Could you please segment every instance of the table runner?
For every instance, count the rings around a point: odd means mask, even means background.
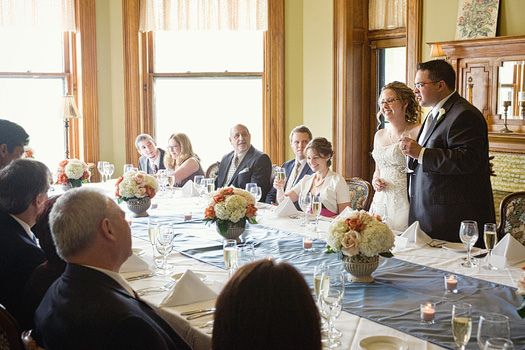
[[[344,311],[363,317],[441,346],[452,349],[456,348],[452,338],[450,319],[452,302],[468,302],[473,305],[473,327],[472,336],[467,349],[477,349],[476,333],[480,314],[484,312],[497,312],[509,316],[511,329],[511,337],[517,349],[525,348],[525,323],[517,314],[515,310],[521,303],[521,298],[515,294],[514,288],[466,276],[459,276],[459,294],[445,294],[443,277],[447,272],[441,270],[396,259],[381,259],[380,264],[373,276],[376,281],[366,284],[345,283]],[[343,267],[336,254],[325,254],[325,243],[321,240],[314,240],[313,252],[303,252],[302,247],[302,236],[259,225],[248,225],[245,233],[241,238],[245,241],[256,245],[256,258],[272,257],[275,261],[285,261],[300,270],[310,287],[313,287],[313,267],[323,262],[332,268],[343,271]],[[224,269],[222,249],[222,240],[215,230],[214,225],[208,226],[198,219],[191,222],[184,222],[182,215],[163,219],[174,224],[174,230],[178,235],[174,241],[174,249],[187,256]],[[419,305],[428,301],[436,302],[436,323],[431,325],[423,324],[419,322]],[[147,221],[133,226],[134,236],[147,240]]]

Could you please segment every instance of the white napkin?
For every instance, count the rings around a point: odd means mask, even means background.
[[[145,271],[149,269],[149,264],[141,258],[134,253],[122,264],[122,265],[119,271],[120,273],[131,272]]]
[[[296,215],[300,213],[297,209],[294,204],[289,197],[287,197],[274,209],[274,213],[275,213],[277,217],[287,217],[292,215]]]
[[[202,282],[198,276],[190,270],[187,270],[175,286],[161,302],[160,306],[176,306],[197,303],[197,302],[209,300],[217,298],[217,293],[215,292]]]
[[[189,181],[185,183],[183,187],[181,188],[183,197],[191,197],[198,196],[199,194],[194,185],[192,180],[189,180]]]
[[[409,243],[415,243],[416,246],[421,247],[431,242],[432,240],[420,227],[419,223],[420,222],[416,221],[406,229],[400,236],[396,237],[395,242],[395,247],[405,248],[409,246]]]
[[[525,246],[521,245],[512,235],[508,234],[494,247],[492,252],[493,256],[501,256],[505,257],[509,265],[517,264],[525,260]]]

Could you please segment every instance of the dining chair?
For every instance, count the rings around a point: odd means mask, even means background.
[[[18,329],[18,324],[15,318],[6,310],[4,306],[0,304],[0,349],[21,350],[22,348],[22,344],[20,340]]]
[[[353,178],[346,181],[348,185],[350,193],[350,207],[355,210],[369,210],[372,199],[372,189],[370,183],[367,181],[358,177]]]
[[[33,337],[32,334],[33,330],[31,329],[32,330],[23,331],[21,335],[21,339],[25,350],[45,350],[45,349],[39,346],[36,341]]]
[[[220,163],[221,162],[216,162],[212,164],[211,164],[206,171],[206,175],[205,173],[206,178],[216,178]]]
[[[520,192],[515,192],[508,195],[503,199],[500,205],[500,222],[497,231],[499,240],[509,233],[518,241],[523,245],[525,245],[525,191]]]

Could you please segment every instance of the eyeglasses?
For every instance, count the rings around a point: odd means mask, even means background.
[[[379,104],[381,106],[383,106],[387,104],[390,105],[394,103],[396,101],[401,100],[398,98],[391,98],[389,99],[380,101]]]
[[[170,150],[173,150],[179,147],[180,146],[168,146],[166,147]]]
[[[432,84],[440,82],[441,81],[431,81],[433,82],[419,83],[415,83],[414,87],[418,89],[420,89],[426,85],[428,84]]]

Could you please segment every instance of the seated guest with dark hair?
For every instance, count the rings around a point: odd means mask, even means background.
[[[302,125],[293,129],[290,135],[290,145],[295,154],[295,158],[284,163],[282,166],[285,170],[286,180],[282,181],[275,177],[274,182],[274,187],[271,189],[266,198],[266,203],[277,203],[276,195],[278,187],[284,188],[284,192],[288,191],[304,177],[305,175],[313,173],[306,161],[306,157],[304,153],[306,147],[312,138],[312,133],[306,126]],[[296,207],[300,210],[299,206],[296,202]]]
[[[124,213],[115,202],[100,192],[87,188],[79,188],[68,191],[58,199],[51,211],[49,221],[58,253],[67,263],[66,269],[60,278],[51,285],[35,313],[36,341],[46,349],[185,349],[190,348],[180,336],[152,309],[144,302],[135,297],[135,292],[118,272],[125,260],[132,254],[130,228]]]
[[[21,126],[17,124],[7,120],[0,119],[0,169],[4,167],[14,159],[21,158],[24,153],[24,148],[29,142],[29,136]]]
[[[30,276],[37,267],[45,261],[44,252],[37,246],[35,238],[30,228],[35,224],[37,215],[45,204],[48,198],[47,192],[50,186],[50,173],[48,169],[43,163],[28,159],[15,159],[8,165],[0,170],[0,302],[15,318],[20,319],[21,315],[22,294],[25,285]]]
[[[136,137],[135,144],[136,147],[141,156],[139,159],[139,169],[149,174],[156,174],[158,170],[165,169],[163,161],[164,159],[165,151],[160,148],[157,148],[157,144],[150,135],[146,134],[141,134]]]
[[[241,350],[286,350],[290,349],[313,350],[321,350],[320,321],[320,316],[309,288],[301,274],[292,266],[284,262],[277,264],[272,260],[264,259],[244,266],[238,270],[228,282],[217,299],[212,341],[212,350],[228,350],[232,349]]]

